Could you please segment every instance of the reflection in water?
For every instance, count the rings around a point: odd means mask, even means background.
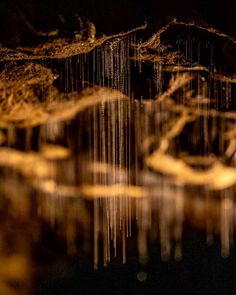
[[[0,129],[0,151],[1,183],[0,187],[1,233],[0,237],[1,261],[5,268],[0,267],[0,287],[4,294],[24,294],[32,288],[27,282],[35,275],[32,271],[34,262],[33,253],[34,245],[42,241],[42,246],[48,244],[44,237],[46,231],[51,231],[65,243],[69,256],[81,251],[87,255],[93,253],[94,268],[108,264],[113,257],[120,256],[125,264],[131,236],[137,248],[141,264],[147,262],[150,243],[160,243],[162,260],[173,258],[179,261],[182,257],[182,240],[183,224],[188,223],[205,230],[207,243],[212,243],[215,237],[221,237],[221,255],[227,257],[233,244],[235,221],[235,206],[234,197],[236,181],[236,154],[235,123],[236,117],[234,101],[235,77],[218,74],[219,68],[215,63],[213,51],[218,49],[214,43],[230,42],[234,45],[235,41],[211,29],[196,27],[190,36],[193,26],[174,21],[144,43],[135,31],[92,42],[88,40],[82,52],[73,52],[74,48],[67,47],[66,56],[56,56],[54,61],[47,62],[48,55],[41,62],[38,48],[17,65],[19,53],[10,52],[0,75]],[[179,25],[182,33],[173,41],[172,26],[178,31]],[[146,280],[146,273],[138,273],[138,281]],[[201,59],[201,51],[210,56]]]

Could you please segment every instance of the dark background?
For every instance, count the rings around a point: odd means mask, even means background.
[[[74,19],[75,14],[86,17],[96,24],[98,33],[112,34],[113,33],[123,31],[142,24],[147,21],[149,25],[149,30],[154,32],[158,28],[168,22],[174,17],[185,20],[193,20],[213,26],[226,32],[231,35],[236,35],[236,0],[145,0],[84,0],[23,0],[0,0],[0,39],[2,43],[4,42],[15,45],[31,39],[31,34],[24,22],[23,17],[31,23],[38,29],[45,31],[58,28],[62,25],[58,15],[61,15],[65,20],[66,26],[71,28],[76,27]]]
[[[142,265],[139,261],[134,239],[135,233],[127,242],[127,263],[123,265],[121,259],[122,255],[119,247],[117,259],[112,258],[111,262],[108,267],[103,267],[102,261],[97,271],[93,270],[93,256],[85,258],[82,252],[70,258],[65,258],[61,265],[58,261],[62,260],[63,254],[57,253],[58,247],[52,247],[53,254],[45,260],[47,270],[50,266],[54,269],[53,273],[42,276],[36,281],[34,292],[35,295],[110,295],[236,295],[236,253],[235,249],[231,251],[230,256],[226,258],[221,258],[221,248],[219,239],[215,239],[213,245],[207,245],[206,240],[206,232],[195,227],[188,226],[184,226],[184,233],[182,243],[183,259],[177,262],[171,257],[169,261],[162,261],[160,247],[159,243],[155,243],[149,244],[149,258],[146,264]],[[146,279],[140,282],[139,278],[140,271],[146,274]],[[56,266],[52,267],[52,256],[54,256],[54,263]],[[56,255],[58,255],[57,262],[55,260]],[[43,257],[42,254],[37,257]]]
[[[125,267],[118,263],[113,263],[107,268],[102,268],[94,273],[91,263],[81,265],[79,261],[67,262],[63,275],[47,277],[38,282],[35,293],[41,295],[106,294],[184,294],[188,295],[197,294],[236,294],[236,255],[235,250],[228,259],[221,258],[219,241],[210,247],[206,247],[205,232],[192,231],[184,236],[183,243],[184,258],[182,262],[171,261],[167,263],[160,260],[160,250],[155,248],[151,254],[149,263],[145,266],[140,265],[137,259],[131,257]],[[96,24],[98,34],[100,33],[111,34],[130,29],[142,24],[147,20],[149,27],[149,31],[154,32],[175,17],[188,21],[194,20],[202,24],[207,24],[236,37],[236,0],[145,0],[103,0],[99,1],[91,0],[17,0],[0,0],[0,43],[13,46],[29,42],[33,37],[33,33],[25,24],[25,20],[29,21],[34,27],[42,31],[47,31],[65,26],[72,30],[76,28],[75,14],[86,17]],[[147,279],[144,283],[137,280],[137,273],[144,270],[147,274]],[[60,22],[59,14],[65,19],[65,25]]]

